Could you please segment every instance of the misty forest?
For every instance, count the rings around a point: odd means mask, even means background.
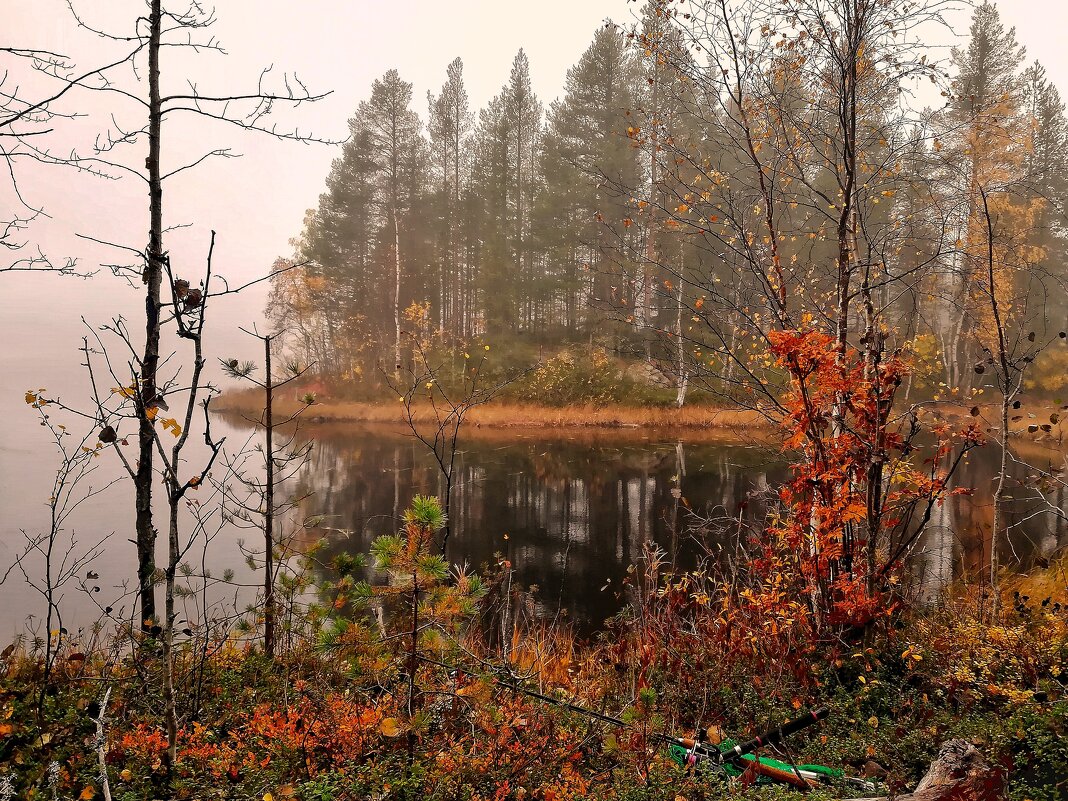
[[[0,46],[0,281],[4,345],[0,483],[0,799],[431,799],[565,801],[570,799],[1028,801],[1068,799],[1068,118],[1053,66],[1031,58],[1015,23],[1065,13],[1045,0],[605,0],[603,13],[545,5],[553,25],[511,31],[531,39],[497,75],[470,69],[490,45],[476,37],[423,88],[427,48],[389,44],[390,69],[370,43],[344,55],[286,30],[284,53],[257,43],[281,18],[190,1],[138,0],[105,7],[68,0],[44,26],[31,10],[4,9],[13,23]],[[301,12],[326,27],[416,26],[425,10],[357,3]],[[476,2],[444,4],[448,24],[511,27],[527,9]],[[290,152],[321,166],[306,186],[282,178]],[[238,154],[256,178],[206,190]],[[301,77],[312,56],[331,66],[332,86]],[[338,90],[356,106],[336,116]],[[539,68],[564,80],[546,89]]]

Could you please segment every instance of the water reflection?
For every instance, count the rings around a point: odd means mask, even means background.
[[[621,607],[620,583],[647,543],[657,543],[681,569],[692,566],[700,549],[692,532],[693,512],[755,518],[763,514],[761,492],[786,480],[786,469],[777,455],[762,448],[682,441],[667,436],[611,433],[562,436],[542,433],[474,432],[458,456],[453,495],[449,559],[479,568],[509,559],[521,584],[536,587],[540,616],[563,614],[583,630],[593,630]],[[301,491],[313,492],[303,512],[325,515],[323,530],[331,550],[365,553],[376,536],[396,530],[401,512],[414,494],[441,494],[444,487],[432,460],[419,443],[397,431],[351,426],[308,426],[304,434],[317,442],[301,480]],[[957,485],[976,488],[974,496],[959,496],[934,511],[930,527],[911,558],[922,594],[930,597],[962,570],[979,570],[988,560],[994,452],[971,455],[957,478]],[[1010,533],[1000,550],[1003,563],[1027,566],[1068,542],[1065,520],[1038,514],[1034,492],[1021,487],[1009,511]],[[1048,500],[1064,505],[1063,496]]]

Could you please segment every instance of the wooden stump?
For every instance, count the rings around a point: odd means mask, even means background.
[[[1002,772],[992,767],[974,746],[962,740],[952,740],[943,744],[929,770],[912,793],[895,796],[896,801],[995,801],[1005,796],[1005,784]],[[863,801],[887,801],[883,798],[860,800]]]

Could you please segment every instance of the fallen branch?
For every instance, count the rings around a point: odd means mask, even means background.
[[[95,720],[96,725],[95,746],[98,758],[100,773],[99,779],[103,798],[107,801],[112,801],[106,763],[106,751],[105,718],[107,705],[111,694],[110,685],[105,692],[101,702],[98,714]]]

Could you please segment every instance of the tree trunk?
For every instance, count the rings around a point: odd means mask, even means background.
[[[156,396],[156,378],[159,360],[161,288],[163,269],[162,178],[160,158],[162,121],[159,70],[159,61],[162,15],[161,0],[151,0],[149,50],[149,151],[146,163],[149,174],[150,233],[143,280],[146,285],[146,340],[140,367],[140,387],[134,387],[139,423],[138,443],[139,451],[135,477],[135,533],[138,564],[138,587],[142,626],[146,630],[154,624],[156,616],[155,590],[154,585],[156,532],[153,525],[152,502],[154,447],[154,427],[146,408]]]
[[[274,502],[273,395],[274,387],[272,377],[271,350],[271,336],[263,337],[265,348],[265,428],[266,470],[264,533],[265,546],[264,581],[264,649],[267,656],[273,658],[275,651],[275,621],[276,617],[274,587],[274,558],[273,551],[274,541],[273,530],[275,506]]]
[[[392,218],[394,230],[395,268],[394,314],[395,320],[395,364],[394,373],[395,377],[399,377],[401,366],[401,269],[400,246],[398,215],[395,203],[392,208]]]
[[[178,729],[176,707],[176,697],[174,677],[174,655],[175,585],[180,551],[178,521],[179,499],[176,497],[178,490],[176,481],[167,481],[171,496],[168,532],[168,563],[166,572],[165,595],[165,624],[163,628],[165,724],[167,733],[167,767],[169,772],[175,767],[176,751]]]
[[[684,268],[680,266],[680,274],[678,278],[677,297],[676,341],[677,347],[677,383],[676,408],[682,408],[685,402],[688,386],[688,376],[685,361],[685,351],[683,335],[683,290]]]
[[[409,763],[414,759],[415,747],[415,735],[411,727],[415,711],[416,675],[418,667],[418,601],[419,591],[417,570],[413,569],[412,576],[412,602],[410,644],[408,670],[408,693],[407,706],[409,726],[407,740]]]
[[[987,240],[987,274],[992,314],[997,334],[998,364],[998,382],[1002,397],[1001,412],[1001,449],[998,481],[994,495],[994,509],[991,536],[990,571],[992,613],[996,616],[999,604],[998,587],[998,575],[999,567],[997,549],[1000,530],[1004,524],[1003,513],[1008,454],[1009,416],[1009,406],[1014,396],[1013,383],[1015,367],[1011,362],[1005,333],[1006,328],[999,301],[995,267],[994,224],[985,188],[979,187],[979,192],[985,217]]]
[[[1004,775],[992,767],[973,746],[962,740],[952,740],[942,745],[928,772],[912,793],[895,796],[896,801],[995,801],[1004,797],[1005,787]],[[856,801],[888,801],[884,798],[869,798]]]

